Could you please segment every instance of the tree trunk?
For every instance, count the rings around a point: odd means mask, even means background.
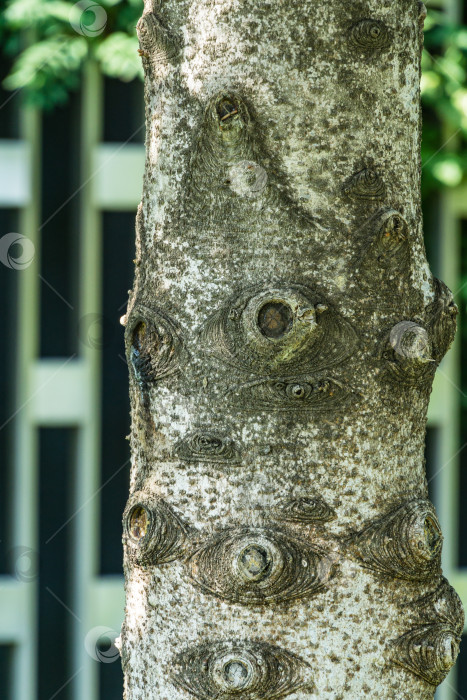
[[[440,571],[442,536],[434,509],[428,500],[423,456],[427,407],[434,371],[454,337],[456,309],[449,290],[430,274],[425,257],[420,204],[420,125],[419,76],[424,6],[415,0],[301,0],[168,0],[155,6],[148,0],[137,30],[146,74],[147,157],[143,199],[137,215],[136,277],[125,321],[132,401],[132,454],[131,493],[124,517],[126,616],[120,641],[127,700],[320,698],[429,699],[456,659],[463,622],[461,602]]]

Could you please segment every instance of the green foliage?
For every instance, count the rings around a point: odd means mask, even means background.
[[[425,47],[422,58],[422,67],[421,90],[424,113],[423,139],[422,144],[423,190],[425,195],[435,189],[442,187],[454,187],[460,184],[467,170],[467,90],[466,85],[467,63],[467,27],[455,25],[441,12],[430,11],[425,24]]]
[[[46,39],[25,49],[19,56],[12,73],[4,80],[4,86],[9,89],[16,90],[27,86],[30,101],[40,106],[50,106],[67,100],[69,90],[77,88],[79,84],[79,71],[84,60],[88,55],[86,42],[84,37],[76,36],[68,39],[57,37]]]
[[[129,81],[141,75],[141,59],[137,52],[138,48],[138,44],[134,37],[122,32],[117,32],[105,38],[99,44],[96,50],[96,57],[100,63],[101,69],[104,74],[126,81]]]
[[[141,78],[143,74],[135,28],[143,8],[143,0],[100,0],[99,4],[93,0],[81,0],[77,3],[66,0],[10,0],[0,20],[0,36],[4,53],[15,58],[12,70],[4,82],[4,87],[11,90],[23,90],[26,100],[42,108],[48,109],[67,100],[70,91],[78,88],[84,62],[92,56],[99,64],[102,72],[106,75],[126,81]]]

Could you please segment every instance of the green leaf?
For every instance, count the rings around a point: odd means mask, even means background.
[[[465,27],[464,27],[460,29],[455,33],[455,42],[456,44],[460,49],[467,50],[467,28]]]
[[[58,20],[68,25],[69,21],[70,12],[73,6],[71,3],[58,0],[13,0],[5,11],[5,19],[11,27],[18,28],[29,28],[35,25],[42,23],[50,22],[50,20]]]
[[[141,76],[143,71],[142,66],[141,59],[138,53],[138,42],[136,37],[131,37],[122,32],[116,32],[102,41],[95,52],[96,57],[100,63],[103,73],[109,76],[119,78],[125,81],[131,80],[138,76]]]
[[[460,162],[453,157],[448,157],[435,163],[432,169],[435,178],[445,185],[452,187],[459,185],[463,178],[463,170]]]
[[[439,94],[439,88],[441,87],[442,81],[441,76],[435,71],[431,70],[427,70],[422,73],[421,79],[421,91],[422,95],[435,94]]]
[[[49,108],[55,104],[64,102],[67,98],[70,89],[75,89],[79,83],[79,73],[82,65],[88,54],[88,45],[84,37],[71,37],[66,40],[56,38],[43,41],[29,47],[21,53],[15,64],[12,73],[4,80],[4,86],[11,90],[26,89],[31,102],[39,106]]]

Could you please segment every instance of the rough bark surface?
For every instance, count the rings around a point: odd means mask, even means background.
[[[463,623],[462,606],[440,570],[442,537],[434,508],[428,500],[423,455],[427,407],[434,371],[454,337],[456,308],[445,285],[432,278],[425,259],[420,202],[420,129],[419,72],[424,6],[415,0],[304,0],[300,2],[244,0],[148,0],[137,30],[146,76],[147,157],[143,199],[138,212],[136,275],[125,321],[132,401],[132,453],[131,494],[124,516],[126,616],[120,640],[127,700],[310,698],[351,700],[364,697],[428,700],[455,661]]]

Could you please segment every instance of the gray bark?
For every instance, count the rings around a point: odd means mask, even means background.
[[[146,74],[147,157],[143,199],[138,211],[136,275],[125,320],[132,407],[131,493],[124,517],[126,616],[120,640],[127,700],[306,698],[428,699],[454,663],[463,626],[462,606],[440,569],[442,537],[434,508],[428,500],[423,455],[427,407],[434,371],[454,337],[456,309],[448,288],[432,277],[425,258],[420,203],[420,127],[419,72],[424,6],[414,0],[263,2],[256,0],[148,0],[137,30]]]

